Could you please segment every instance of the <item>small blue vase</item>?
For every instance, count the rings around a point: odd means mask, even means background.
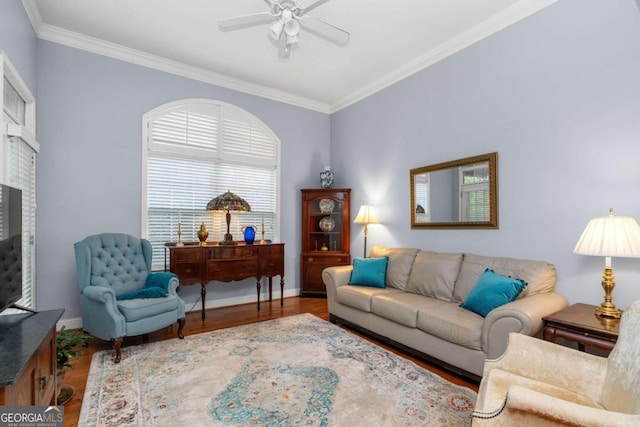
[[[245,226],[243,230],[244,234],[244,240],[246,244],[252,244],[254,243],[256,230],[255,227],[251,226],[247,226],[246,228]]]

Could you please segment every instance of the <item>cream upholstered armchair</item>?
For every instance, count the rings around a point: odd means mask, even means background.
[[[538,339],[515,333],[510,334],[507,349],[500,359],[486,361],[473,419],[473,426],[548,426],[552,425],[569,426],[640,426],[640,301],[636,301],[623,313],[618,341],[608,358],[599,357]]]

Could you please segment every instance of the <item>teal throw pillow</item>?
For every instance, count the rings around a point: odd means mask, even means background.
[[[522,291],[527,286],[527,282],[495,273],[492,269],[486,269],[483,274],[460,307],[464,308],[485,317],[494,309],[515,300]]]
[[[353,268],[350,279],[349,285],[363,286],[385,288],[385,278],[388,261],[388,257],[384,257],[374,258],[354,258],[353,263]]]

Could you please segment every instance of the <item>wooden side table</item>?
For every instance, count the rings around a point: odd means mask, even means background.
[[[543,333],[543,339],[554,343],[558,337],[569,341],[577,343],[579,351],[585,351],[585,346],[592,346],[607,350],[612,350],[618,338],[620,319],[604,318],[595,315],[596,306],[581,303],[577,303],[551,315],[542,318],[544,324]]]

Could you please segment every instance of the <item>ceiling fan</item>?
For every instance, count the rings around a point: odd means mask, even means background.
[[[317,35],[340,46],[344,46],[349,42],[350,34],[343,30],[307,15],[308,12],[327,2],[329,0],[263,0],[270,6],[270,11],[250,14],[219,20],[219,28],[223,31],[230,31],[269,23],[269,36],[279,44],[278,56],[283,59],[289,58],[292,48],[297,45],[299,40],[298,36],[301,28]]]

